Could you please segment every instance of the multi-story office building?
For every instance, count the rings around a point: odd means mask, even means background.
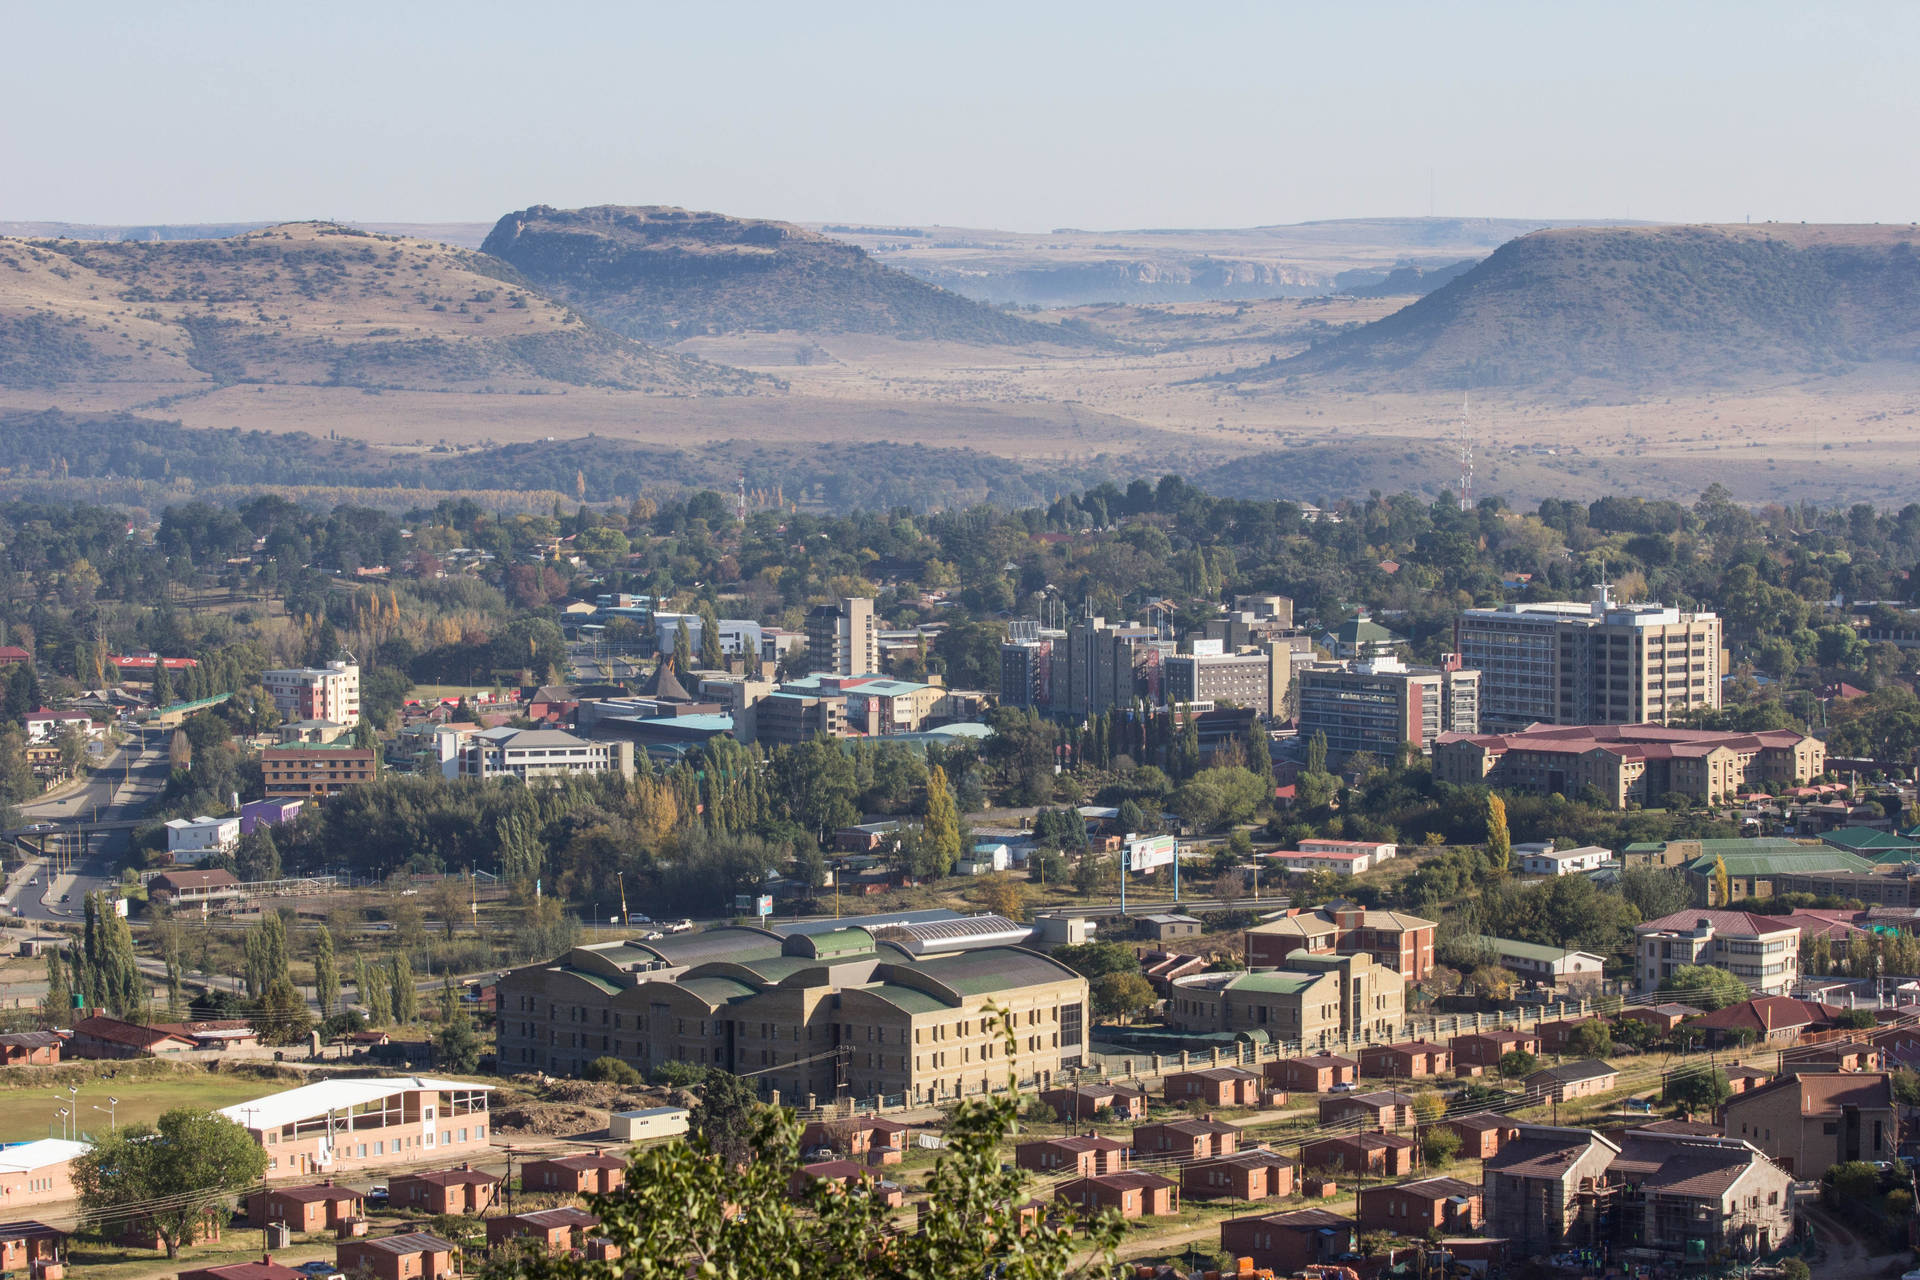
[[[992,945],[964,951],[969,932],[946,920],[893,926],[884,940],[852,921],[778,931],[733,927],[653,941],[632,940],[578,946],[551,962],[510,971],[499,985],[499,1058],[503,1070],[578,1074],[596,1057],[615,1056],[646,1073],[663,1062],[677,1061],[744,1074],[796,1106],[847,1096],[906,1095],[914,1102],[977,1094],[1003,1086],[1010,1072],[1022,1081],[1042,1081],[1081,1064],[1088,1044],[1088,983],[1066,966],[1020,946]],[[1012,1019],[1011,1050],[999,1010]]]
[[[1798,976],[1800,927],[1781,918],[1720,909],[1693,908],[1636,925],[1636,979],[1640,992],[1651,992],[1680,966],[1716,967],[1730,971],[1760,995],[1789,994]]]
[[[372,781],[376,774],[376,753],[370,748],[357,748],[348,739],[328,744],[285,744],[266,747],[261,752],[260,761],[266,796],[271,798],[332,796],[352,786]]]
[[[1438,668],[1409,667],[1395,658],[1377,658],[1368,662],[1315,664],[1299,672],[1297,723],[1302,739],[1324,733],[1330,757],[1341,758],[1362,750],[1391,760],[1406,742],[1428,751],[1443,732],[1474,732],[1464,726],[1477,723],[1480,676],[1476,671],[1453,666]]]
[[[285,721],[322,720],[349,726],[358,725],[360,717],[360,672],[357,664],[336,659],[321,668],[280,669],[264,671],[260,680]]]
[[[1423,981],[1433,969],[1436,922],[1405,913],[1366,909],[1341,900],[1322,909],[1291,915],[1249,928],[1244,935],[1246,962],[1251,969],[1288,966],[1290,956],[1297,952],[1322,955],[1367,954],[1377,965],[1395,972],[1408,982]]]
[[[1720,706],[1722,623],[1713,613],[1687,613],[1659,604],[1617,605],[1603,583],[1589,604],[1566,602],[1514,604],[1465,611],[1455,624],[1455,646],[1464,664],[1482,671],[1481,724],[1493,731],[1518,730],[1534,724],[1662,723],[1693,710]]]
[[[1173,980],[1165,1007],[1168,1026],[1181,1030],[1204,1033],[1263,1030],[1276,1041],[1304,1046],[1324,1045],[1343,1037],[1394,1037],[1404,1024],[1406,980],[1365,953],[1344,955],[1299,951],[1289,955],[1285,969],[1197,974]]]
[[[840,693],[809,693],[777,691],[751,704],[751,731],[745,733],[745,738],[770,747],[807,742],[822,734],[832,737],[848,737],[848,697]]]
[[[1162,661],[1164,699],[1169,706],[1204,704],[1215,707],[1228,703],[1241,708],[1250,708],[1263,717],[1271,716],[1284,705],[1291,668],[1289,651],[1283,642],[1269,642],[1253,652],[1229,653],[1218,639],[1193,642],[1193,652],[1166,656]]]
[[[1162,639],[1155,628],[1137,624],[1108,625],[1104,618],[1090,615],[1074,619],[1067,629],[1064,664],[1060,664],[1061,645],[1054,646],[1053,709],[1076,721],[1119,707],[1128,707],[1136,697],[1144,697],[1150,705],[1160,705],[1162,698],[1161,659],[1175,647],[1172,641]]]
[[[1824,743],[1788,729],[1745,733],[1668,728],[1657,724],[1599,724],[1541,728],[1504,734],[1449,733],[1436,742],[1433,753],[1435,778],[1458,785],[1484,785],[1532,793],[1576,796],[1590,785],[1617,808],[1633,803],[1652,807],[1674,792],[1711,805],[1768,781],[1787,786],[1807,783],[1825,771]]]
[[[512,729],[505,726],[476,733],[463,744],[447,743],[458,760],[457,776],[463,778],[515,777],[527,781],[578,773],[616,772],[631,778],[635,767],[632,741],[588,741],[560,730]]]
[[[847,675],[878,674],[880,669],[879,629],[871,598],[844,598],[836,605],[817,606],[809,611],[806,622],[810,670],[818,675]]]
[[[1001,647],[999,696],[1001,705],[1030,709],[1050,708],[1054,700],[1054,672],[1056,644],[1064,658],[1065,632],[1044,628],[1035,620],[1021,620],[1010,623],[1008,637]]]

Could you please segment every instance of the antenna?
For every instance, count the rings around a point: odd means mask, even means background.
[[[1473,504],[1472,493],[1474,472],[1473,451],[1473,434],[1470,413],[1470,391],[1463,393],[1463,407],[1457,435],[1460,466],[1459,489],[1459,509],[1464,512],[1470,510]]]

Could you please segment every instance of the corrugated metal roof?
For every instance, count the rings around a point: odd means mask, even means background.
[[[931,995],[918,989],[901,984],[885,982],[858,988],[910,1014],[938,1012],[949,1008],[946,1003]]]
[[[299,1087],[220,1109],[218,1113],[253,1130],[272,1128],[381,1100],[412,1090],[490,1092],[494,1086],[426,1077],[396,1077],[388,1078],[329,1080]]]
[[[1010,947],[995,947],[931,957],[917,962],[915,968],[963,995],[978,995],[1020,987],[1050,984],[1079,977],[1072,970],[1060,963],[1037,953]]]

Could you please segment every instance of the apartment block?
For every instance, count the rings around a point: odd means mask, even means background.
[[[1436,922],[1405,913],[1367,909],[1338,900],[1321,909],[1299,912],[1247,929],[1244,936],[1246,961],[1250,968],[1286,967],[1295,951],[1316,954],[1368,954],[1375,963],[1414,983],[1423,980],[1433,968]]]
[[[580,773],[616,772],[630,778],[634,770],[633,743],[629,741],[590,742],[560,730],[514,729],[505,726],[476,733],[457,753],[459,778],[515,777],[525,782]]]
[[[1330,758],[1340,759],[1361,751],[1392,760],[1407,742],[1426,752],[1444,732],[1478,732],[1480,673],[1465,667],[1409,667],[1396,658],[1384,656],[1356,663],[1315,663],[1299,672],[1297,724],[1302,739],[1324,733]]]
[[[1370,955],[1312,954],[1299,950],[1286,958],[1287,969],[1199,974],[1173,980],[1165,1007],[1167,1025],[1180,1030],[1204,1033],[1262,1030],[1274,1041],[1306,1047],[1323,1046],[1341,1038],[1359,1036],[1392,1037],[1405,1021],[1406,981],[1391,968],[1375,963]]]
[[[577,1076],[596,1057],[615,1056],[644,1073],[673,1060],[745,1074],[797,1105],[838,1096],[907,1095],[916,1102],[981,1093],[1004,1084],[1009,1072],[1026,1081],[1050,1082],[1055,1073],[1080,1065],[1088,1044],[1088,987],[1085,978],[1043,955],[1010,945],[939,951],[968,945],[949,930],[898,925],[901,940],[880,939],[860,924],[843,921],[816,931],[783,933],[739,926],[649,941],[633,939],[575,947],[552,962],[511,970],[500,981],[498,1037],[501,1069]],[[999,1010],[1010,1016],[1015,1041],[1010,1057]]]
[[[880,669],[879,629],[871,598],[844,598],[836,604],[816,606],[807,614],[806,627],[810,670],[815,674],[828,675],[878,674]]]
[[[1636,925],[1636,979],[1639,992],[1652,992],[1681,965],[1725,968],[1760,995],[1788,994],[1798,977],[1800,927],[1775,917],[1730,910],[1701,908],[1682,911]]]
[[[349,726],[358,725],[360,717],[360,672],[358,664],[336,659],[323,667],[267,670],[261,674],[262,684],[285,721],[322,720]]]
[[[1458,785],[1482,785],[1529,793],[1577,796],[1590,786],[1614,806],[1657,806],[1672,792],[1712,805],[1769,781],[1789,786],[1807,782],[1825,772],[1825,748],[1821,740],[1785,729],[1743,733],[1671,728],[1655,723],[1542,726],[1506,734],[1447,733],[1434,743],[1435,778]]]
[[[1688,613],[1660,604],[1622,605],[1614,603],[1607,585],[1599,584],[1590,603],[1562,602],[1513,604],[1465,611],[1455,624],[1455,647],[1464,664],[1482,672],[1481,722],[1489,731],[1504,732],[1539,724],[1560,725],[1657,722],[1720,703],[1722,626],[1716,614]]]
[[[260,761],[266,796],[270,798],[299,798],[332,796],[353,786],[372,781],[376,775],[376,756],[372,748],[357,748],[344,740],[334,744],[303,744],[270,746],[261,750]]]
[[[1269,642],[1250,652],[1228,652],[1220,640],[1194,641],[1191,653],[1168,655],[1162,659],[1164,702],[1172,706],[1202,704],[1213,708],[1228,704],[1253,710],[1261,717],[1272,716],[1284,707],[1291,674],[1290,650],[1281,642]]]

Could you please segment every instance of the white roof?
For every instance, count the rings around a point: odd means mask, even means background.
[[[85,1154],[91,1150],[90,1144],[62,1139],[40,1139],[0,1149],[0,1172],[11,1173],[31,1172],[68,1161]]]
[[[402,1092],[421,1090],[450,1091],[490,1091],[494,1086],[424,1077],[329,1080],[299,1087],[220,1109],[218,1114],[255,1130],[268,1129],[378,1101]]]
[[[618,1117],[631,1119],[661,1116],[681,1116],[690,1115],[689,1109],[682,1107],[663,1106],[625,1111],[612,1113]]]

